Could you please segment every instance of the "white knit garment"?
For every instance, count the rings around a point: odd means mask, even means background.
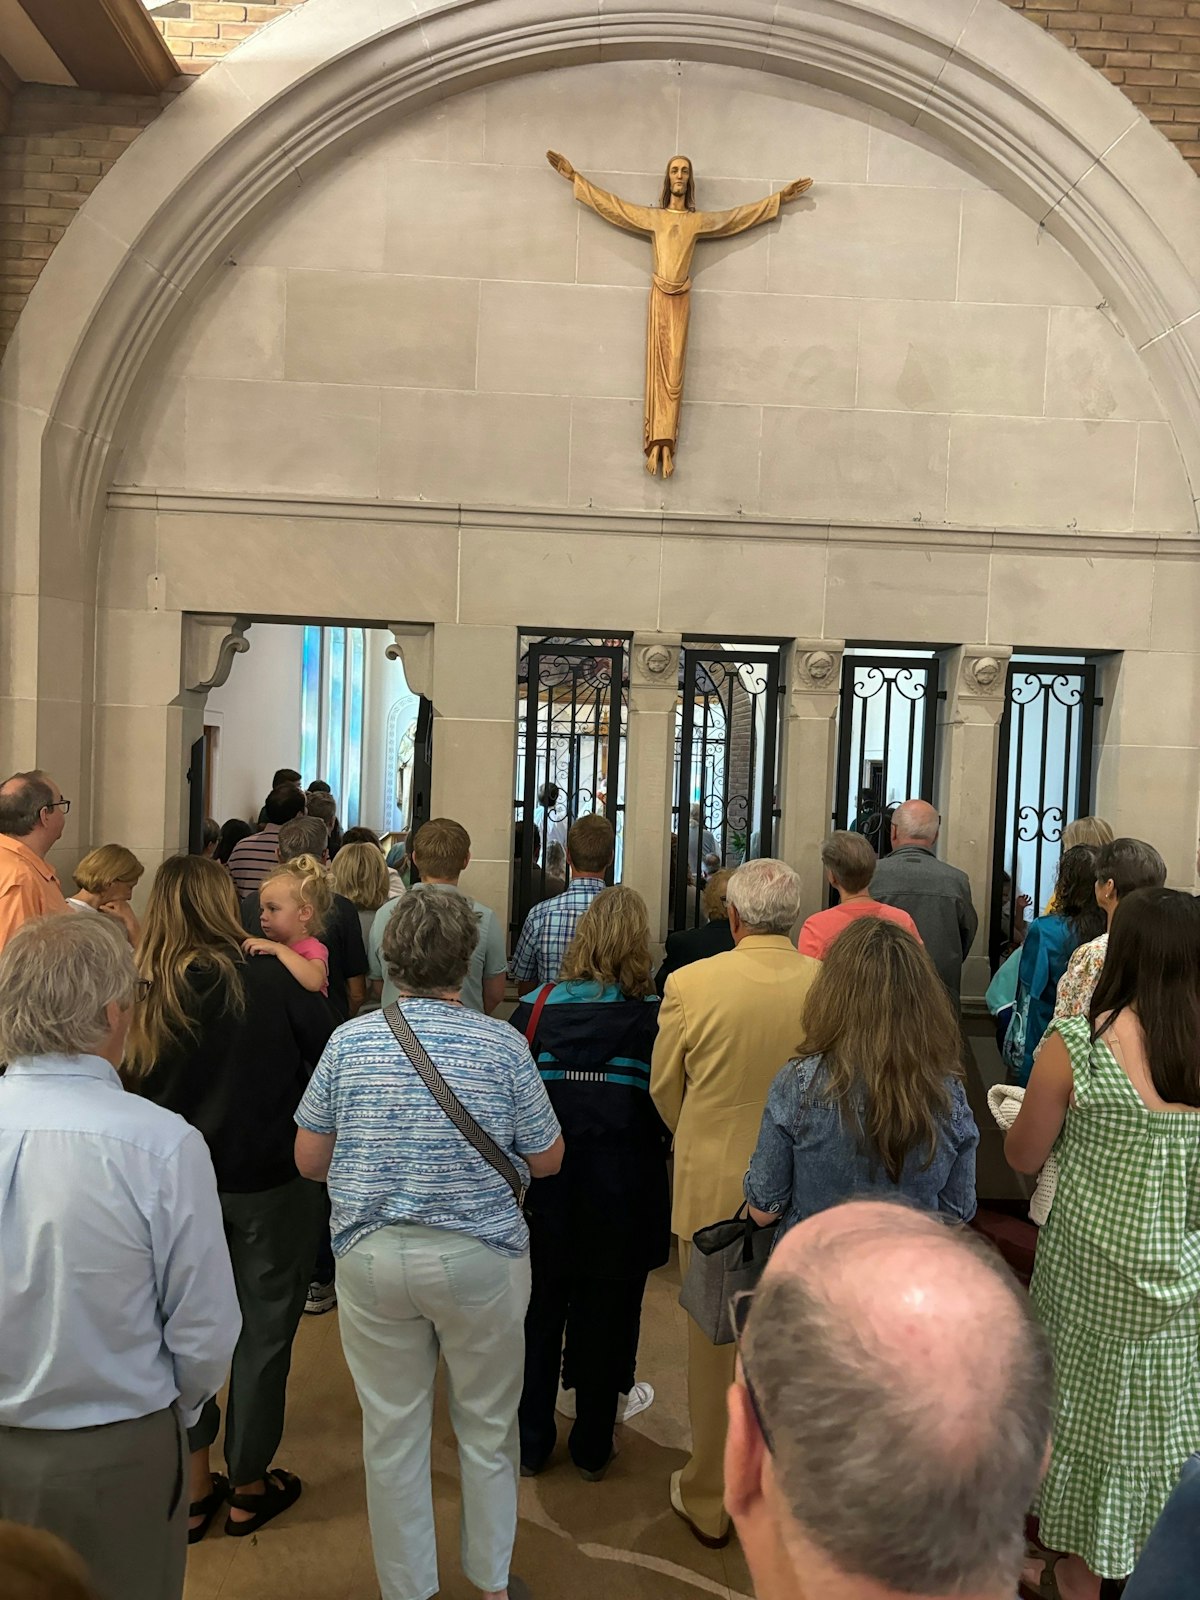
[[[998,1084],[989,1089],[987,1097],[989,1108],[997,1124],[1006,1132],[1013,1126],[1025,1095],[1024,1087],[1006,1084]],[[1051,1153],[1042,1169],[1029,1208],[1029,1218],[1040,1226],[1046,1222],[1053,1201],[1057,1180],[1057,1158]]]

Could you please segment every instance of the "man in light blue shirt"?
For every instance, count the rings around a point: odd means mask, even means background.
[[[462,894],[458,887],[459,877],[470,862],[470,838],[462,825],[450,819],[436,818],[422,825],[411,847],[412,857],[422,879],[412,890]],[[504,997],[507,964],[503,933],[492,909],[466,895],[462,896],[473,907],[479,926],[479,936],[461,993],[463,1007],[490,1016]],[[370,978],[382,983],[382,1005],[387,1006],[399,997],[382,955],[384,932],[399,902],[389,899],[377,911],[368,940],[368,967]]]
[[[611,822],[603,814],[589,814],[573,824],[568,839],[568,859],[572,877],[567,890],[530,908],[513,953],[509,970],[521,996],[548,982],[557,982],[562,962],[584,912],[605,886],[606,874],[614,859],[615,833]]]
[[[188,1508],[183,1429],[223,1384],[241,1324],[211,1161],[203,1137],[178,1116],[125,1090],[116,1072],[141,984],[126,940],[103,919],[63,915],[26,924],[0,954],[0,1059],[8,1062],[0,1093],[0,1518],[49,1529],[75,1548],[86,1562],[101,1600],[170,1600],[182,1594]]]

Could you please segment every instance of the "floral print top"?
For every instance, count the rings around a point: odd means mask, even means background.
[[[1105,932],[1094,939],[1078,947],[1071,956],[1067,969],[1058,982],[1054,1020],[1088,1015],[1093,994],[1105,961],[1109,934]]]

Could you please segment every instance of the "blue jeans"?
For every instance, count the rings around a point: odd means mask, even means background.
[[[1200,1454],[1193,1454],[1184,1466],[1179,1482],[1154,1527],[1124,1590],[1124,1600],[1195,1600],[1200,1591]]]
[[[336,1263],[340,1329],[345,1353],[362,1408],[369,1523],[382,1600],[429,1600],[439,1589],[431,1478],[431,1429],[439,1351],[446,1361],[451,1419],[458,1444],[462,1488],[461,1561],[467,1580],[482,1591],[506,1588],[517,1520],[518,1410],[523,1378],[524,1320],[530,1292],[530,1257],[509,1258],[468,1235],[415,1225],[394,1225],[373,1231]]]

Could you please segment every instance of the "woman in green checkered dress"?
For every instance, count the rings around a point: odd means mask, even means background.
[[[1006,1140],[1006,1156],[1017,1171],[1037,1172],[1057,1140],[1059,1173],[1053,1208],[1040,1236],[1031,1293],[1054,1346],[1057,1393],[1051,1459],[1038,1505],[1043,1544],[1068,1555],[1054,1569],[1061,1600],[1095,1600],[1101,1577],[1125,1578],[1190,1454],[1200,1446],[1200,1114],[1200,901],[1176,891],[1146,888],[1123,898],[1114,917],[1108,952],[1088,1018],[1054,1022],[1037,1057],[1021,1111]]]

